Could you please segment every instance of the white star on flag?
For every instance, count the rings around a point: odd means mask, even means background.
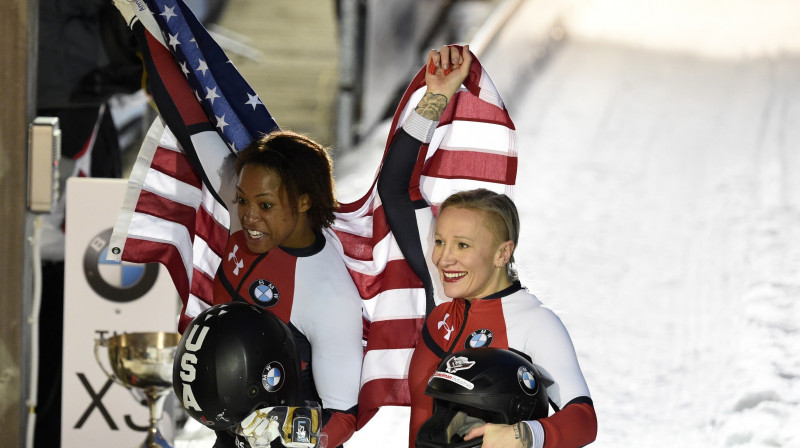
[[[220,132],[224,132],[224,127],[228,125],[229,124],[225,122],[225,117],[224,113],[222,117],[216,116],[215,116],[217,120],[217,124],[216,127],[220,129]]]
[[[164,13],[163,11],[160,15],[165,17],[165,20],[168,22],[170,18],[175,17],[176,15],[174,11],[175,7],[175,5],[171,8],[165,6],[164,9]]]
[[[214,87],[213,89],[210,89],[206,86],[207,94],[204,98],[210,100],[211,104],[213,105],[215,99],[220,97],[221,96],[217,94],[216,89],[218,88]]]
[[[247,93],[249,99],[248,100],[245,104],[253,106],[252,107],[254,111],[258,105],[263,105],[262,101],[259,98],[257,94],[256,95],[252,95],[249,93]]]
[[[177,45],[180,45],[180,43],[177,37],[178,36],[177,34],[175,35],[169,34],[169,40],[168,45],[172,46],[174,51],[176,49]]]
[[[187,67],[186,62],[183,62],[179,64],[181,68],[181,70],[186,77],[188,77],[189,71]]]
[[[196,67],[196,71],[201,71],[205,77],[205,75],[207,70],[209,69],[207,64],[205,60],[201,59],[199,59],[199,64],[197,68]]]

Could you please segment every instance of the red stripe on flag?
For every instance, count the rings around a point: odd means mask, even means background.
[[[376,275],[368,275],[350,270],[350,273],[362,298],[366,300],[373,298],[379,293],[383,291],[398,289],[419,288],[423,287],[422,283],[404,259],[390,260],[383,271]]]
[[[365,261],[373,261],[373,253],[374,246],[389,234],[390,230],[381,206],[374,212],[372,226],[374,235],[367,237],[333,229],[342,244],[344,253],[348,257],[358,260]]]
[[[195,228],[197,236],[203,239],[211,250],[217,255],[221,257],[226,245],[229,234],[228,229],[221,225],[201,206],[197,211],[196,218]],[[212,297],[210,296],[198,296],[201,297]]]
[[[172,101],[177,108],[182,119],[187,126],[202,123],[210,123],[209,119],[194,94],[175,60],[174,55],[148,32],[145,32],[153,63]]]
[[[193,317],[191,317],[186,314],[186,304],[184,303],[179,317],[178,328],[178,333],[183,334],[186,329],[193,319]]]
[[[196,212],[194,208],[171,200],[145,190],[141,190],[139,198],[134,211],[150,215],[177,223],[187,228],[191,238],[194,238],[193,224],[195,220]]]
[[[427,176],[450,179],[456,178],[467,179],[511,185],[515,184],[518,159],[507,155],[470,151],[448,150],[438,150],[435,155],[428,160],[422,172]]]
[[[424,318],[416,318],[412,319],[399,319],[376,321],[370,324],[369,332],[370,336],[368,340],[367,350],[392,349],[414,348],[417,342],[418,337],[424,324]]]
[[[362,428],[374,415],[380,406],[407,406],[410,402],[410,393],[408,383],[405,379],[390,379],[389,378],[372,380],[366,383],[361,387],[359,395],[359,414],[357,424],[357,429]]]
[[[191,164],[183,153],[163,148],[158,146],[151,162],[151,168],[199,189],[202,187],[201,181]]]
[[[167,243],[144,240],[129,236],[126,242],[125,252],[126,256],[126,261],[137,263],[144,263],[159,262],[165,265],[182,300],[185,304],[190,288],[186,268],[178,250],[174,245]]]
[[[372,261],[373,258],[372,253],[374,246],[373,237],[365,237],[341,231],[335,230],[334,231],[342,244],[344,255],[353,259],[364,261]]]
[[[461,91],[456,93],[451,101],[452,107],[447,107],[440,119],[439,126],[447,125],[455,121],[466,121],[497,124],[515,131],[514,124],[506,110],[484,101],[477,97]]]
[[[361,209],[366,203],[370,197],[370,192],[374,190],[376,186],[377,180],[376,178],[367,193],[359,199],[353,202],[349,203],[340,203],[335,212],[342,213],[352,213],[357,211]]]
[[[202,271],[195,268],[193,272],[191,287],[191,293],[210,305],[206,298],[213,298],[213,278],[209,277]]]

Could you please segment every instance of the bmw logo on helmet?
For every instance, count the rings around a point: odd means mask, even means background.
[[[275,285],[267,280],[259,279],[252,283],[249,288],[249,293],[254,303],[263,307],[272,307],[278,303],[280,296],[279,292]]]
[[[284,381],[285,371],[282,365],[276,361],[272,361],[264,369],[262,376],[262,384],[265,390],[269,392],[274,392],[280,389]]]
[[[534,373],[528,367],[524,366],[520,366],[518,369],[517,374],[518,381],[522,389],[526,394],[531,395],[535,395],[537,388],[537,382]]]
[[[493,334],[491,330],[487,329],[480,329],[471,333],[467,339],[465,343],[465,348],[476,348],[487,347],[491,345],[493,338]]]

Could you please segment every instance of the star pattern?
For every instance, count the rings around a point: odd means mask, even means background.
[[[258,95],[247,93],[248,99],[248,100],[245,104],[252,106],[252,109],[255,110],[257,105],[263,105],[263,104],[258,96]]]
[[[209,68],[205,60],[201,59],[199,59],[198,66],[195,71],[199,71],[202,72],[204,77],[206,74],[206,72]]]
[[[174,51],[176,50],[178,45],[180,45],[180,44],[177,33],[176,35],[169,34],[169,40],[168,45],[172,46]]]
[[[209,100],[212,106],[213,106],[214,102],[215,99],[220,97],[221,96],[216,93],[217,87],[215,87],[212,89],[206,87],[207,93],[205,97],[205,99]]]
[[[182,11],[176,4],[175,0],[152,0],[155,4],[154,10],[163,12],[154,14],[167,47],[174,55],[178,68],[183,75],[198,103],[202,108],[226,146],[235,153],[245,147],[259,135],[268,133],[278,128],[261,99],[249,86],[230,60],[208,34],[196,19],[183,16]],[[220,79],[225,79],[225,91],[221,89],[219,83]]]
[[[175,10],[175,6],[171,7],[172,8],[165,6],[163,11],[160,15],[164,17],[167,22],[173,17],[177,16],[174,11]]]
[[[223,117],[216,116],[217,122],[216,127],[220,129],[220,132],[224,132],[224,127],[229,125],[225,121],[225,115],[221,116]]]

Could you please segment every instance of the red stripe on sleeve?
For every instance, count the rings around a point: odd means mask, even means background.
[[[587,403],[569,404],[551,416],[539,420],[544,430],[545,435],[544,448],[559,448],[584,446],[594,441],[597,434],[597,420],[593,406]]]
[[[356,421],[355,415],[332,411],[331,417],[322,429],[322,432],[326,433],[328,437],[328,446],[332,446],[335,447],[343,444],[352,436],[355,431]]]

